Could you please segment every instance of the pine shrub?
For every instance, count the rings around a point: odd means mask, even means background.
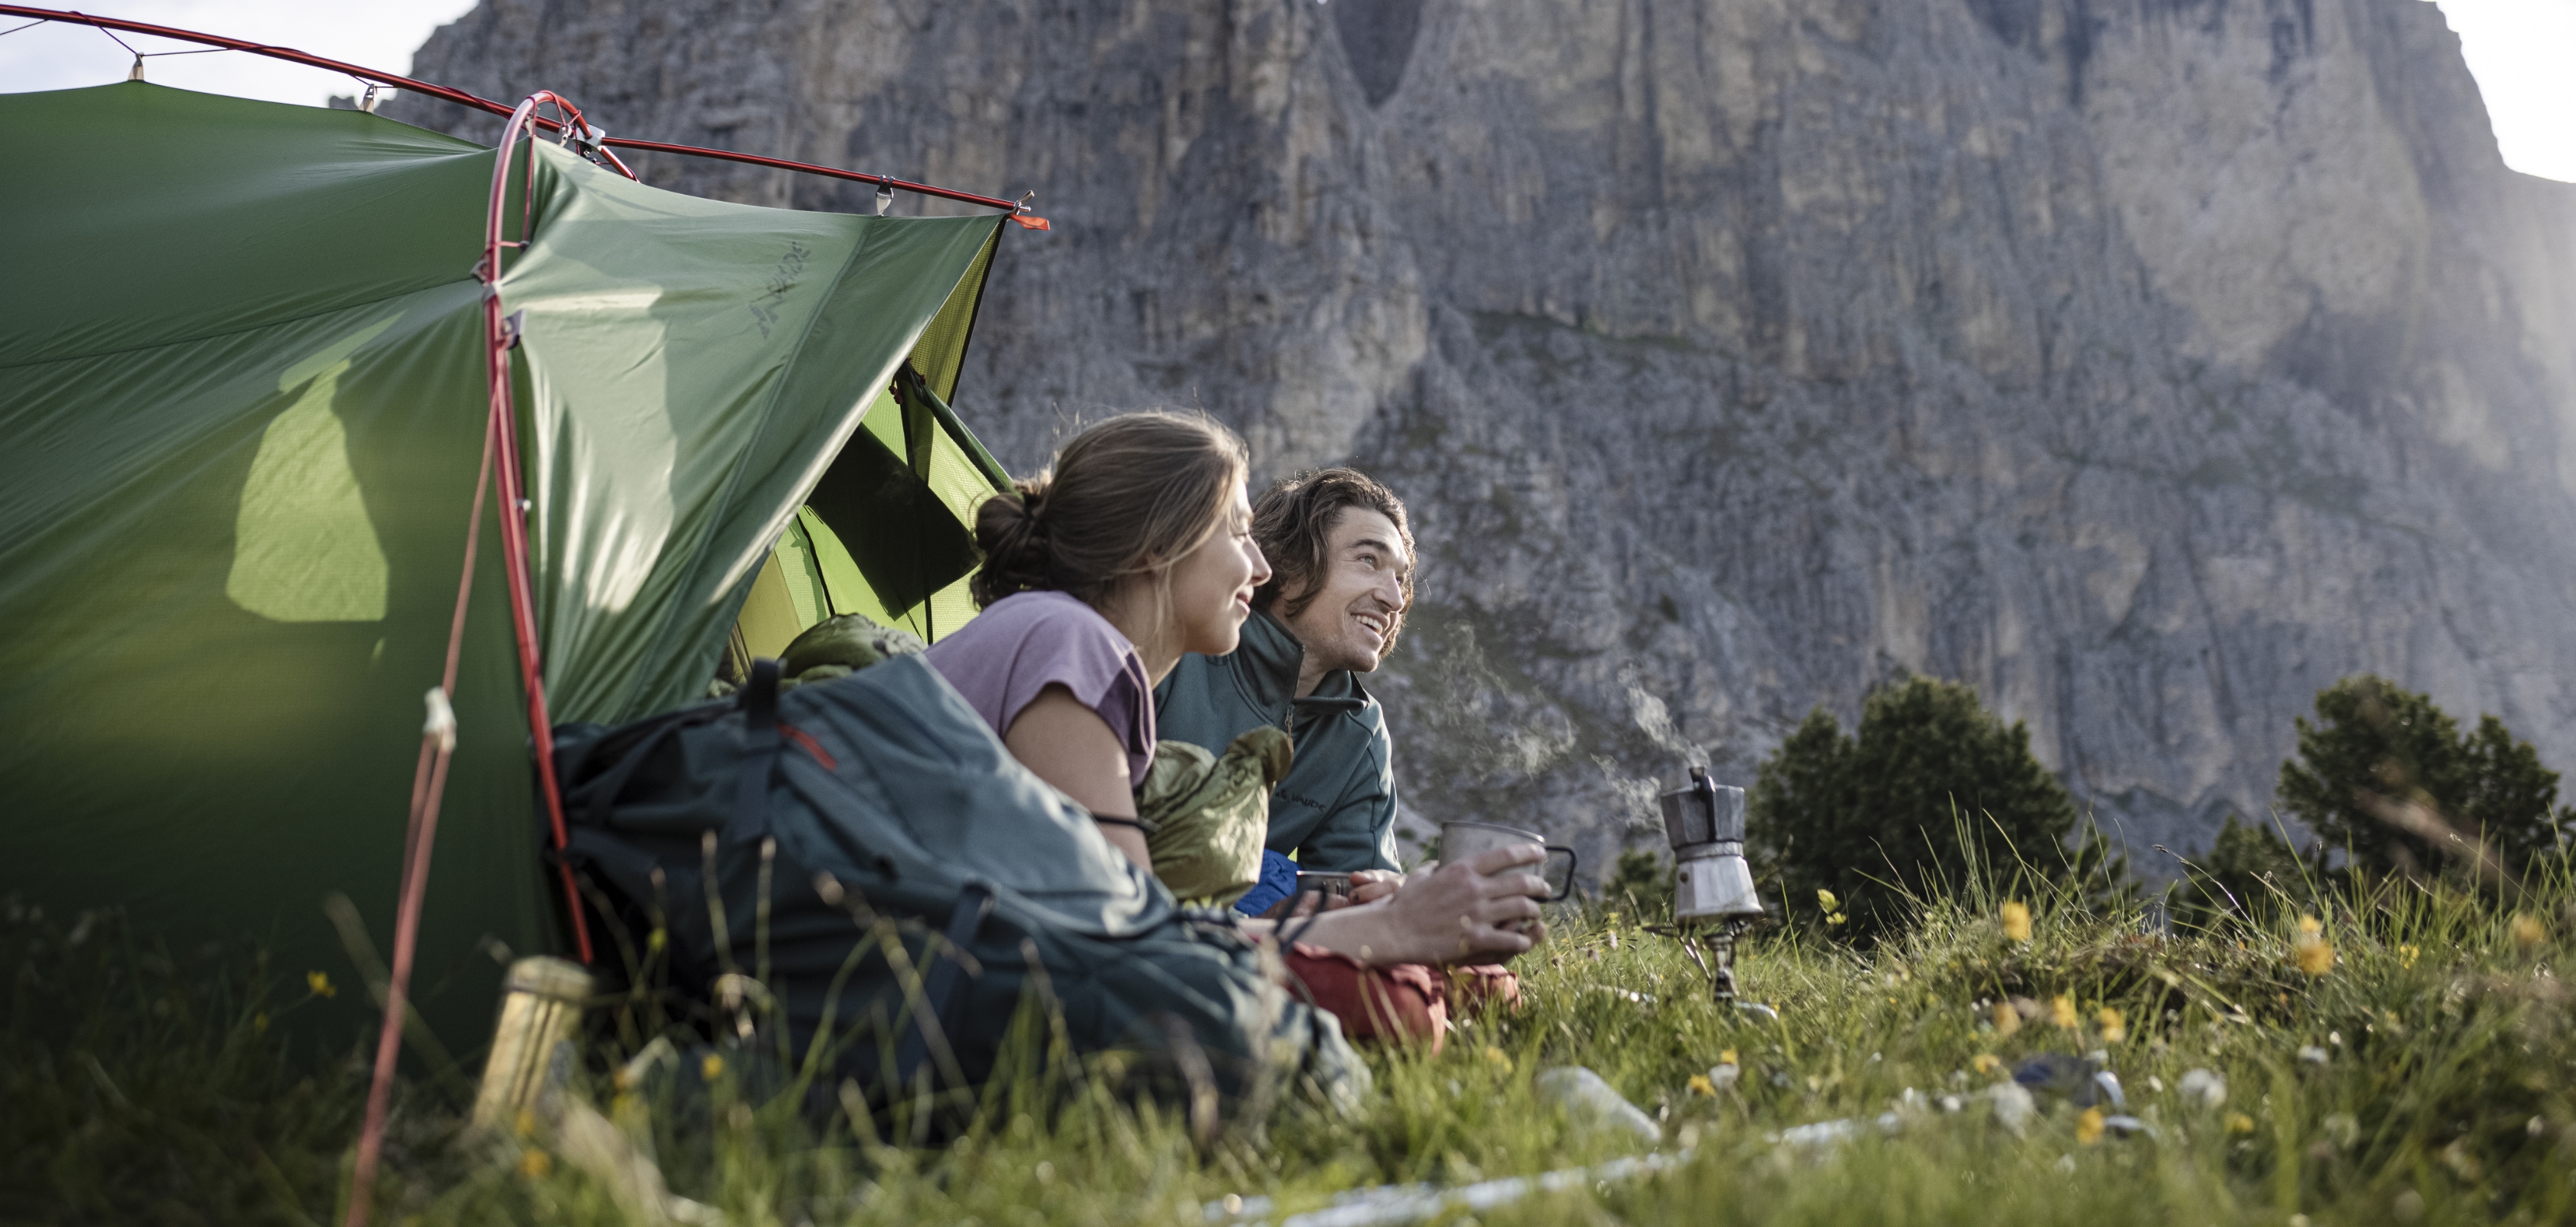
[[[1873,939],[1909,924],[1924,898],[2023,873],[2058,881],[2097,880],[2106,896],[2126,892],[2126,867],[2093,832],[2070,850],[2078,815],[2066,789],[2030,752],[2028,729],[2019,721],[2006,726],[1966,685],[1909,677],[1875,692],[1865,701],[1857,734],[1846,734],[1834,717],[1819,707],[1761,767],[1748,799],[1752,838],[1766,885],[1775,882],[1790,914],[1854,939]]]
[[[2424,695],[2367,674],[2348,677],[2317,695],[2315,722],[2299,718],[2297,756],[2283,764],[2277,795],[2279,809],[2303,822],[2317,835],[2319,864],[2340,851],[2348,871],[2372,878],[2395,876],[2418,880],[2446,873],[2465,874],[2490,882],[2526,875],[2542,858],[2561,856],[2576,824],[2576,809],[2557,805],[2559,774],[2544,767],[2529,742],[2519,741],[2494,715],[2482,715],[2473,731],[2462,735],[2454,719]]]

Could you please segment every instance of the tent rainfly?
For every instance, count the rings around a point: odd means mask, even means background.
[[[58,914],[113,905],[183,955],[211,943],[261,942],[279,971],[374,982],[393,922],[426,689],[445,668],[470,515],[483,518],[454,696],[457,730],[412,988],[428,1032],[460,1048],[481,1042],[505,954],[572,949],[545,844],[495,501],[474,506],[488,411],[484,246],[495,150],[364,113],[247,101],[134,83],[0,98],[0,579],[0,891]],[[621,722],[700,697],[727,650],[767,653],[828,612],[864,612],[936,636],[968,618],[966,523],[1001,473],[947,408],[1005,217],[903,218],[796,212],[714,202],[642,186],[550,142],[517,154],[497,294],[517,339],[508,355],[534,633],[552,719]],[[365,1005],[355,992],[308,1009],[306,1035],[345,1044]]]

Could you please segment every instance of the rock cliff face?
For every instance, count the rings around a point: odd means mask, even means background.
[[[961,406],[1009,464],[1024,469],[1078,416],[1154,404],[1201,405],[1245,431],[1265,472],[1347,460],[1389,480],[1415,508],[1425,561],[1413,630],[1376,687],[1395,713],[1407,803],[1425,820],[1479,812],[1578,839],[1594,859],[1641,830],[1644,794],[1697,754],[1738,780],[1814,705],[1851,717],[1869,687],[1902,670],[1968,680],[2132,847],[2199,848],[2227,810],[2260,814],[2313,693],[2349,671],[2380,671],[2463,713],[2496,711],[2561,768],[2576,760],[2576,190],[2505,170],[2454,39],[2424,0],[1102,0],[777,0],[490,0],[423,48],[417,72],[498,98],[559,89],[624,133],[735,146],[1011,195],[1035,187],[1056,231],[1007,241]],[[644,166],[647,180],[741,201],[861,210],[869,189],[667,158]]]

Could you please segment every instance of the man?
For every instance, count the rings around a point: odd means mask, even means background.
[[[1265,722],[1289,731],[1295,751],[1289,774],[1272,790],[1263,881],[1235,906],[1248,914],[1293,906],[1294,871],[1354,873],[1350,903],[1386,897],[1402,883],[1393,829],[1397,806],[1390,742],[1381,707],[1356,676],[1374,671],[1392,649],[1413,594],[1415,549],[1402,503],[1385,487],[1355,469],[1333,468],[1299,475],[1271,486],[1254,505],[1252,534],[1274,574],[1257,590],[1236,651],[1217,657],[1186,654],[1156,692],[1158,735],[1216,749]],[[1364,969],[1353,959],[1346,968],[1300,951],[1289,955],[1289,968],[1353,1038],[1428,1038],[1435,1053],[1446,1029],[1453,978],[1471,1006],[1518,1005],[1518,979],[1500,965],[1451,967],[1444,976],[1420,965]],[[1526,930],[1534,941],[1545,940],[1544,924]]]
[[[1221,657],[1186,655],[1156,692],[1158,735],[1220,750],[1241,733],[1265,723],[1287,730],[1295,746],[1292,767],[1270,797],[1268,868],[1275,871],[1288,853],[1296,857],[1295,869],[1318,872],[1396,871],[1396,790],[1383,711],[1356,676],[1374,671],[1392,648],[1412,596],[1414,550],[1402,503],[1385,487],[1355,469],[1333,468],[1299,475],[1273,485],[1254,505],[1252,532],[1275,574],[1258,589],[1237,650]],[[1246,904],[1279,898],[1271,889],[1257,889]]]

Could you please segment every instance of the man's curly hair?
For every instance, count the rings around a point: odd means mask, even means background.
[[[1273,569],[1273,577],[1256,591],[1253,607],[1286,620],[1302,613],[1315,597],[1330,564],[1330,538],[1345,510],[1355,508],[1378,512],[1393,522],[1408,560],[1417,556],[1403,502],[1387,487],[1356,469],[1337,467],[1303,472],[1272,484],[1253,505],[1252,533]],[[1391,653],[1403,623],[1400,611],[1389,628],[1381,655]],[[1402,581],[1402,596],[1409,611],[1414,596],[1414,570],[1408,569]]]

